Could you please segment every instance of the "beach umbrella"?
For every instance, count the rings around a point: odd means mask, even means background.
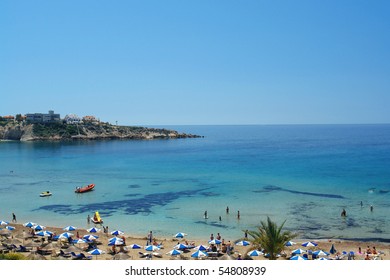
[[[119,238],[120,239],[117,239],[113,240],[108,243],[108,246],[118,245],[122,245],[124,244],[123,240]]]
[[[35,235],[44,237],[51,236],[54,234],[52,232],[48,231],[41,231],[39,232]]]
[[[127,247],[127,248],[134,249],[141,249],[142,247],[140,245],[136,244],[132,244],[128,246]]]
[[[116,231],[112,231],[111,234],[111,235],[115,235],[115,236],[119,235],[123,235],[124,233],[125,232],[118,230],[114,230]]]
[[[77,229],[76,227],[69,225],[71,226],[64,227],[63,230],[66,231],[73,231]]]
[[[182,232],[179,232],[175,234],[174,237],[177,238],[185,238],[183,237],[188,235],[187,234]]]
[[[335,254],[337,251],[334,246],[334,245],[333,243],[329,252],[332,254]]]
[[[89,241],[91,241],[95,240],[99,238],[98,236],[89,234],[90,235],[84,235],[82,239]]]
[[[97,256],[105,253],[106,252],[100,249],[94,249],[88,252],[88,253],[92,255],[95,255],[96,257],[97,260]]]
[[[37,224],[33,225],[32,228],[36,231],[40,231],[46,228],[47,227]]]
[[[5,228],[11,231],[15,230],[15,227],[11,226],[6,226]]]
[[[297,249],[291,252],[293,254],[301,254],[307,252],[305,250],[298,248],[300,249]]]
[[[31,228],[36,225],[38,224],[32,222],[28,222],[22,225],[29,228]]]
[[[157,246],[153,245],[148,245],[150,246],[146,246],[143,248],[147,251],[154,251],[159,250],[161,249]]]
[[[207,248],[205,246],[201,245],[198,246],[193,249],[203,251],[207,251]]]
[[[123,243],[123,239],[118,237],[115,237],[111,238],[107,241],[111,242],[122,241]]]
[[[285,246],[292,246],[296,244],[296,243],[292,241],[289,241],[285,243]]]
[[[86,230],[91,233],[96,233],[102,230],[98,229],[100,228],[93,227]]]
[[[246,255],[251,256],[259,256],[264,255],[264,253],[258,250],[253,250],[247,253],[249,254]]]
[[[200,250],[197,251],[190,255],[192,256],[190,257],[197,258],[207,257],[208,255],[207,253]]]
[[[313,252],[313,255],[320,256],[326,256],[330,254],[322,250],[318,250],[318,251]]]
[[[300,256],[294,256],[289,259],[291,260],[306,260],[308,259]]]
[[[2,220],[0,221],[0,225],[7,225],[10,223]]]
[[[316,247],[318,244],[317,243],[308,241],[309,242],[302,243],[301,245],[305,247]]]
[[[240,241],[236,243],[235,244],[239,246],[246,246],[250,245],[250,242],[243,240],[241,241]]]
[[[173,256],[180,255],[182,252],[178,250],[174,249],[175,250],[172,250],[165,254],[167,254]]]
[[[68,232],[63,232],[65,233],[61,233],[58,237],[59,238],[64,238],[68,239],[69,237],[73,236],[73,234]]]
[[[183,250],[188,249],[188,246],[184,244],[178,244],[174,246],[174,249],[179,250]]]
[[[207,243],[212,244],[216,245],[214,244],[219,244],[223,243],[219,240],[215,239],[211,240]]]
[[[84,239],[78,238],[80,239],[73,240],[72,243],[75,244],[83,244],[87,243]]]

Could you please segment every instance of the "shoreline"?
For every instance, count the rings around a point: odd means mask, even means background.
[[[337,253],[355,251],[355,260],[364,260],[365,255],[364,253],[366,249],[376,247],[380,254],[375,258],[381,260],[390,260],[390,242],[374,240],[343,239],[312,239],[310,240],[298,238],[292,240],[297,243],[290,247],[284,247],[286,255],[277,259],[280,260],[286,260],[291,255],[291,251],[300,248],[306,249],[300,244],[307,241],[313,241],[319,244],[312,250],[323,250],[329,252],[332,245],[337,249]],[[187,242],[196,246],[203,245],[207,247],[209,239],[206,234],[203,239],[195,238],[188,236],[182,239],[171,236],[154,236],[153,240],[163,246],[160,250],[155,252],[155,256],[152,257],[153,260],[195,260],[190,256],[196,250],[190,250],[178,256],[172,256],[167,253],[173,249],[179,243]],[[146,236],[133,235],[126,232],[123,235],[125,238],[127,246],[134,244],[140,245],[141,249],[132,249],[124,248],[127,256],[132,260],[141,260],[145,259],[145,253],[151,253],[144,250],[147,240]],[[99,236],[97,247],[107,253],[95,257],[94,255],[91,259],[96,260],[113,260],[116,255],[110,253],[114,247],[108,245],[108,240],[115,236],[110,234],[111,230],[117,229],[109,229],[109,233],[103,233],[103,229],[97,233],[92,233]],[[19,239],[18,244],[28,243],[30,239],[17,238],[24,232],[28,233],[31,229],[26,227],[21,223],[9,223],[9,226],[15,227],[15,230],[10,231],[11,235],[7,238],[11,240]],[[240,253],[244,259],[251,246],[244,246],[234,245],[235,242],[244,239],[232,240],[223,236],[225,242],[229,241],[233,244],[234,248],[231,255],[223,254],[224,259],[237,259]],[[54,248],[51,254],[45,255],[45,259],[52,260],[60,258],[60,251],[65,249],[58,246]],[[78,228],[74,231],[69,232],[73,234],[72,238],[76,239],[77,232],[80,237],[89,234],[86,228]],[[59,227],[46,226],[44,229],[52,232],[57,235],[66,231]],[[46,237],[42,246],[41,237],[35,239],[33,246],[37,248],[49,244]],[[86,249],[87,245],[82,246],[74,245],[85,250],[82,252],[87,256],[91,256]],[[255,260],[268,260],[263,256],[251,257]],[[26,257],[31,256],[31,252],[22,252]],[[90,226],[100,228],[102,226],[97,226],[91,223]],[[360,246],[362,254],[357,253]],[[6,241],[2,235],[1,240]],[[116,246],[118,253],[120,247]],[[52,243],[57,243],[60,241],[54,241]],[[330,255],[331,258],[337,255]],[[5,228],[4,224],[1,228]]]

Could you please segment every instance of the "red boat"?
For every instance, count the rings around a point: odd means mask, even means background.
[[[96,184],[89,184],[89,185],[82,187],[77,187],[75,191],[77,193],[82,193],[86,192],[91,191],[94,189],[95,185]]]

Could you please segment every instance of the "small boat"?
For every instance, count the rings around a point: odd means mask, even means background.
[[[40,197],[43,197],[50,196],[53,194],[49,191],[45,191],[45,192],[40,193]]]
[[[76,188],[75,192],[78,193],[82,193],[86,192],[91,191],[94,189],[95,185],[96,184],[89,184],[89,185],[82,187],[76,187]]]
[[[92,219],[90,220],[95,224],[103,224],[103,220],[102,220],[98,211],[96,211]]]

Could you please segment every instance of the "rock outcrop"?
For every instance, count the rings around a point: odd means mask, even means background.
[[[0,126],[0,140],[38,141],[48,141],[83,140],[116,139],[143,139],[147,140],[158,139],[196,138],[201,137],[197,135],[181,133],[173,130],[151,128],[132,126],[117,126],[106,123],[92,124],[93,123],[81,124],[65,124],[61,123],[41,124],[22,124],[9,123],[4,126]]]

